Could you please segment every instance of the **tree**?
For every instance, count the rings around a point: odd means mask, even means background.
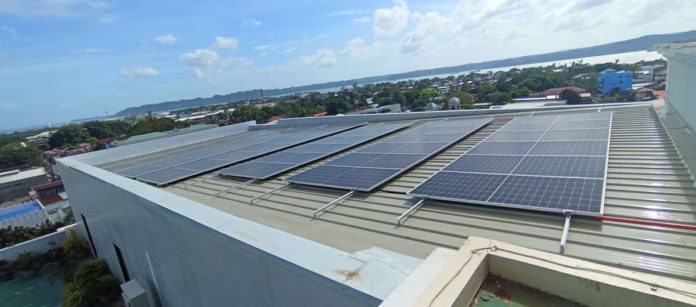
[[[188,124],[182,122],[178,122],[172,119],[168,118],[155,118],[151,116],[147,116],[137,121],[138,122],[133,126],[129,128],[128,135],[132,136],[137,135],[154,132],[161,132],[168,131],[172,130],[176,128],[180,128],[188,126]]]
[[[511,93],[510,93],[512,98],[527,97],[530,95],[530,91],[525,87],[520,87],[522,88],[517,88],[511,91]]]
[[[457,97],[460,101],[460,103],[463,107],[463,105],[473,104],[475,100],[475,98],[469,93],[465,91],[456,91],[449,94],[448,100],[453,97]]]
[[[393,89],[391,94],[392,98],[392,102],[395,104],[399,104],[403,107],[404,106],[406,106],[407,102],[406,98],[402,92],[402,91],[397,88],[395,89]]]
[[[127,122],[119,120],[112,121],[93,121],[82,124],[89,135],[98,139],[111,138],[117,138],[122,136],[128,132],[130,126]]]
[[[572,89],[565,89],[559,94],[559,98],[565,100],[567,104],[571,104],[572,105],[581,103],[581,98],[580,94],[576,91]]]
[[[248,105],[246,106],[242,106],[234,110],[232,114],[232,117],[235,122],[255,121],[258,123],[264,123],[271,117],[260,110],[260,109],[255,106]]]
[[[326,107],[326,111],[329,115],[344,114],[351,110],[351,108],[349,104],[344,100],[336,97],[332,97],[328,103]]]
[[[439,95],[439,92],[435,89],[431,87],[427,87],[429,88],[425,88],[420,91],[418,99],[414,102],[413,109],[419,109],[425,107],[431,100]]]
[[[55,132],[51,135],[48,142],[51,148],[59,148],[69,146],[76,146],[77,144],[86,142],[89,136],[85,130],[81,125],[75,124],[69,124],[61,127]]]
[[[12,168],[30,165],[35,166],[40,166],[42,159],[42,152],[33,144],[14,143],[10,143],[0,147],[0,169]]]
[[[508,103],[512,101],[512,99],[509,93],[506,93],[497,91],[488,95],[488,99],[495,105],[503,105]]]

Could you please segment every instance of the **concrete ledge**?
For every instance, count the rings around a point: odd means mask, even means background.
[[[25,252],[38,253],[43,253],[51,249],[58,248],[67,237],[67,230],[74,228],[76,224],[72,224],[59,229],[55,232],[39,237],[8,247],[0,249],[0,260],[6,260],[11,261],[16,259],[20,254]]]
[[[690,283],[659,276],[606,266],[492,240],[470,236],[457,253],[451,256],[448,261],[434,278],[429,278],[418,269],[413,272],[429,284],[425,290],[410,283],[405,283],[393,293],[411,293],[406,298],[401,300],[393,295],[383,302],[381,306],[468,306],[472,303],[481,284],[487,275],[495,275],[571,301],[590,306],[688,306],[696,304],[696,286]],[[434,259],[429,258],[421,266],[433,266]]]

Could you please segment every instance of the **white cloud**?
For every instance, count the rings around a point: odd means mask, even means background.
[[[198,78],[207,78],[222,71],[224,67],[233,66],[241,68],[250,67],[254,65],[253,60],[241,57],[221,57],[218,53],[213,50],[207,49],[198,49],[194,51],[184,54],[180,56],[181,61],[188,66],[193,68],[195,76]]]
[[[252,47],[253,50],[258,51],[267,51],[276,49],[276,46],[267,44],[263,44],[261,45],[256,45]]]
[[[361,60],[367,59],[375,55],[379,50],[379,46],[377,46],[377,43],[370,44],[368,45],[362,38],[358,37],[351,40],[346,44],[346,46],[341,53],[341,55],[346,55],[351,58]]]
[[[38,16],[57,17],[76,16],[91,12],[108,8],[109,6],[106,1],[102,0],[13,0],[4,0],[0,2],[0,14],[8,14],[20,16]]]
[[[262,23],[261,21],[256,19],[250,18],[251,19],[246,19],[242,21],[242,26],[245,28],[252,28],[259,27],[263,24]]]
[[[238,47],[238,41],[237,39],[233,37],[229,37],[217,36],[214,43],[213,43],[211,47],[214,48],[223,49],[236,50]]]
[[[354,24],[366,24],[371,22],[371,17],[367,16],[362,16],[364,17],[353,18],[351,22]]]
[[[132,67],[121,67],[120,72],[121,76],[128,79],[133,79],[147,77],[152,77],[157,75],[160,73],[152,67],[146,67],[134,66]]]
[[[326,68],[331,67],[335,65],[337,61],[335,56],[331,50],[327,49],[318,49],[314,55],[299,57],[304,64],[316,67],[322,68]]]
[[[17,30],[13,28],[3,24],[4,25],[0,25],[0,32],[4,33],[7,35],[15,37],[18,35]]]
[[[391,8],[384,8],[375,10],[373,14],[373,30],[376,36],[385,35],[395,35],[404,30],[407,26],[410,12],[405,0],[394,0],[394,6]]]
[[[154,38],[154,42],[161,44],[171,44],[177,41],[179,39],[173,35],[168,33],[168,34],[161,35]]]

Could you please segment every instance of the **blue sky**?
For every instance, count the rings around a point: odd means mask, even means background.
[[[179,99],[209,96],[256,88],[276,88],[429,68],[600,44],[655,33],[666,33],[696,29],[696,19],[689,15],[696,10],[696,1],[685,0],[629,1],[501,0],[403,1],[153,1],[65,0],[2,0],[0,4],[0,129],[40,125],[114,113],[126,107]]]

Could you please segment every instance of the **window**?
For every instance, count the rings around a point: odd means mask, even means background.
[[[89,242],[95,257],[98,257],[98,255],[94,244],[93,241],[91,233],[85,217],[85,216],[81,214],[82,221],[88,236]]]
[[[126,282],[131,280],[130,279],[130,278],[128,270],[124,259],[120,248],[115,244],[113,244],[119,263],[123,277]]]

